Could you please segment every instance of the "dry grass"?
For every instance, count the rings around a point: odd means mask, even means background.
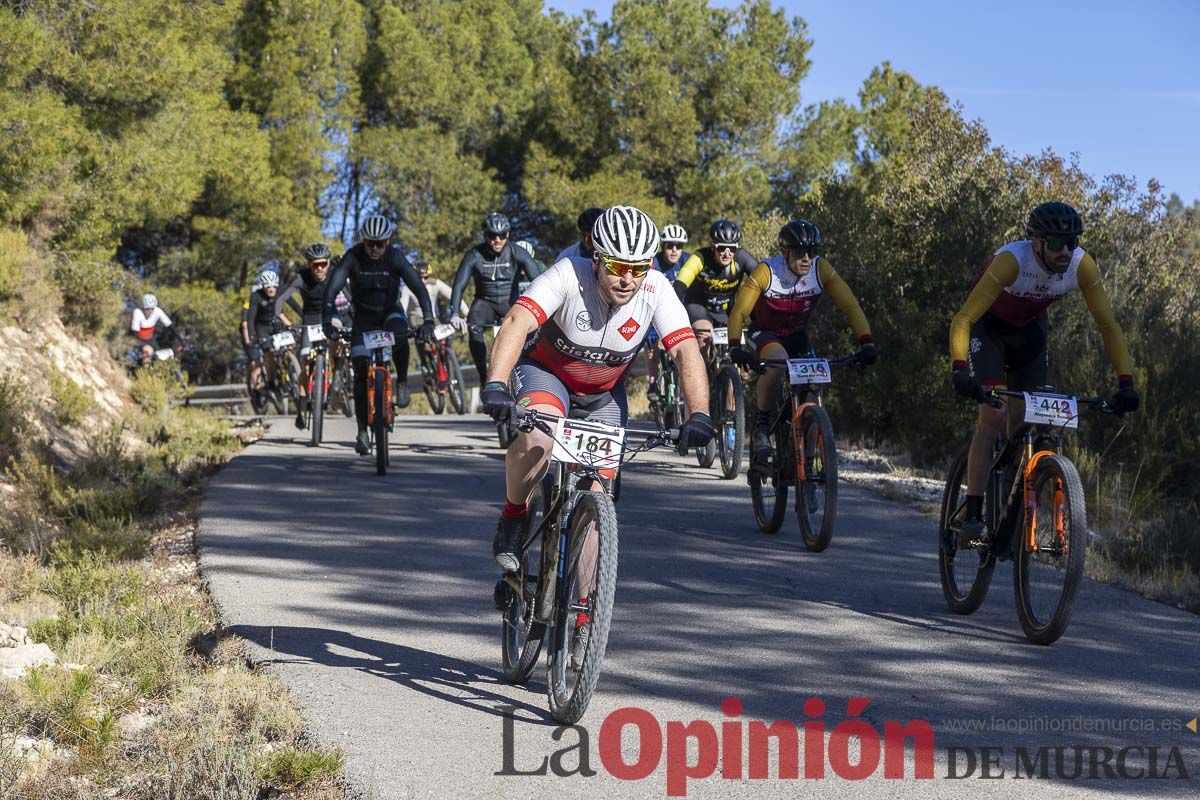
[[[136,385],[144,410],[129,423],[147,442],[132,455],[121,427],[95,435],[71,470],[56,469],[42,460],[45,452],[23,448],[6,473],[9,490],[0,526],[9,548],[0,547],[0,620],[28,627],[30,639],[51,646],[59,663],[30,670],[19,680],[0,679],[0,797],[36,798],[129,797],[258,798],[286,790],[298,798],[328,798],[342,764],[341,754],[304,744],[297,708],[276,678],[253,670],[244,659],[239,641],[221,637],[214,609],[197,577],[193,540],[202,480],[237,448],[237,437],[213,416],[168,406],[169,388],[151,372]],[[19,736],[38,741],[20,757],[12,746]]]

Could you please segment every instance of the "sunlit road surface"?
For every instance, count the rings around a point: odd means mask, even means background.
[[[805,551],[792,513],[777,535],[764,535],[755,525],[744,475],[730,482],[664,449],[640,456],[623,473],[617,601],[599,688],[578,729],[559,730],[548,717],[541,665],[525,688],[506,684],[500,676],[499,617],[490,600],[497,575],[489,548],[503,493],[503,455],[489,419],[477,416],[399,417],[387,477],[351,449],[352,421],[328,420],[325,445],[314,450],[288,420],[275,420],[267,437],[245,450],[214,478],[203,506],[199,543],[204,570],[228,631],[249,640],[253,657],[269,664],[296,696],[318,741],[345,750],[350,784],[370,798],[510,798],[745,797],[1200,797],[1200,735],[1186,727],[1200,712],[1200,618],[1119,590],[1085,580],[1066,636],[1049,648],[1027,642],[1015,616],[1010,565],[999,565],[985,606],[967,618],[947,611],[938,582],[934,522],[889,500],[843,484],[837,532],[824,554]],[[797,759],[759,736],[761,725],[783,720],[796,724]],[[928,732],[932,754],[898,753],[892,722]],[[914,778],[918,766],[932,763],[932,778]]]

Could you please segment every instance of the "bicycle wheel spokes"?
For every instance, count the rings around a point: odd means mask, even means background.
[[[572,544],[562,587],[559,591],[547,671],[548,698],[551,715],[562,724],[575,724],[585,712],[595,688],[606,648],[615,596],[618,551],[616,514],[611,499],[605,494],[582,491],[571,516],[570,533]]]
[[[995,566],[995,561],[986,548],[969,546],[961,541],[960,528],[965,516],[967,489],[967,453],[964,449],[951,466],[943,496],[938,538],[939,569],[944,596],[950,609],[956,613],[969,614],[978,609],[986,596]]]
[[[827,547],[831,539],[836,520],[837,502],[837,455],[831,420],[823,406],[810,406],[804,411],[801,421],[805,431],[805,446],[811,458],[806,462],[805,480],[798,483],[798,495],[796,501],[797,517],[803,541],[809,550],[819,552]]]
[[[1062,455],[1046,456],[1038,463],[1034,477],[1034,505],[1032,511],[1032,543],[1028,531],[1029,520],[1023,521],[1014,564],[1014,589],[1018,612],[1026,636],[1037,643],[1049,644],[1058,639],[1067,627],[1084,565],[1086,546],[1086,514],[1081,483],[1073,464]]]

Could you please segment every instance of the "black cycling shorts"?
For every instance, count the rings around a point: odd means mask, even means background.
[[[764,349],[769,345],[774,343],[782,345],[789,358],[804,358],[813,356],[811,344],[806,330],[801,330],[794,333],[782,336],[767,330],[758,330],[752,329],[749,333],[747,338],[752,345],[756,354],[760,358],[765,358]]]
[[[1048,371],[1047,332],[1049,319],[1043,316],[1023,326],[1014,326],[986,313],[971,327],[969,349],[969,363],[976,382],[985,387],[1005,386],[1013,390],[1038,389],[1046,384]]]
[[[728,313],[709,309],[703,305],[695,303],[685,305],[690,321],[693,325],[698,321],[710,321],[714,327],[724,327],[728,325]]]
[[[467,320],[471,337],[481,339],[484,332],[488,327],[500,323],[507,314],[511,308],[511,304],[503,304],[476,297],[469,309]]]

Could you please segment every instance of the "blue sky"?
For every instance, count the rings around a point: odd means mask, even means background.
[[[1033,153],[1048,147],[1061,154],[1079,153],[1081,166],[1095,177],[1116,173],[1134,175],[1142,186],[1152,177],[1189,203],[1200,198],[1200,0],[1053,1],[1015,0],[992,2],[933,0],[842,0],[822,3],[774,0],[774,5],[806,20],[812,42],[812,68],[800,85],[803,104],[840,97],[852,100],[872,67],[887,59],[922,83],[936,85],[962,105],[966,116],[983,121],[996,144],[1016,154]],[[576,15],[588,7],[607,19],[613,6],[609,0],[547,0],[547,5]]]

